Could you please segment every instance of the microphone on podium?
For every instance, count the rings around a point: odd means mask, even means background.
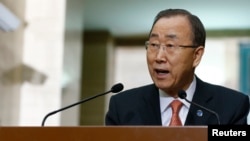
[[[42,126],[44,126],[46,119],[50,116],[55,114],[59,112],[67,109],[82,103],[86,102],[90,100],[109,93],[111,92],[113,93],[117,93],[123,90],[124,87],[122,83],[118,83],[118,84],[113,85],[109,91],[103,93],[87,98],[80,101],[67,106],[51,112],[46,115],[43,119],[42,124]]]
[[[186,97],[187,95],[185,91],[184,90],[180,90],[178,93],[178,96],[182,99],[183,99],[189,103],[194,105],[200,108],[209,112],[210,113],[211,113],[216,117],[218,125],[220,125],[220,119],[218,115],[218,113],[216,113],[216,112],[209,109],[205,107],[203,107],[203,106],[196,103],[188,100]]]

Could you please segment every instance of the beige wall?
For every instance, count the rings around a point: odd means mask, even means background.
[[[6,32],[0,31],[0,56],[1,60],[0,67],[0,82],[1,80],[0,89],[1,96],[0,117],[1,125],[40,125],[42,120],[46,113],[60,107],[61,99],[61,77],[63,58],[64,19],[65,15],[65,1],[61,0],[52,0],[54,1],[46,0],[41,1],[25,0],[0,0],[4,5],[8,8],[20,19],[21,23],[17,30],[10,32]],[[55,125],[59,124],[59,115],[56,115],[53,119],[47,122]]]
[[[40,126],[43,118],[46,114],[50,112],[73,103],[80,100],[81,94],[81,77],[83,50],[83,17],[75,17],[75,8],[80,13],[84,13],[84,5],[83,0],[34,0],[0,0],[7,7],[21,20],[21,25],[14,32],[4,32],[0,30],[0,61],[0,82],[0,125],[35,125]],[[79,125],[79,110],[80,106],[76,106],[49,117],[44,125]],[[113,71],[108,71],[108,73]]]
[[[63,60],[63,65],[62,88],[62,102],[61,106],[63,107],[79,101],[80,97],[81,87],[81,80],[82,60],[84,47],[83,42],[83,27],[84,17],[75,16],[75,10],[76,8],[78,13],[84,13],[84,4],[83,0],[67,0],[66,8],[65,27],[64,53]],[[73,107],[62,112],[61,113],[61,120],[60,124],[63,125],[68,125],[72,126],[75,125],[79,125],[79,113],[80,105]]]
[[[0,125],[16,125],[19,123],[20,107],[20,92],[23,80],[21,74],[22,68],[18,66],[22,65],[23,51],[23,47],[24,49],[23,43],[24,37],[23,37],[25,25],[21,24],[21,26],[13,32],[5,32],[2,30],[0,30],[0,98]],[[1,3],[5,5],[18,17],[23,20],[25,16],[25,0],[21,0],[17,1],[13,0],[0,0]]]

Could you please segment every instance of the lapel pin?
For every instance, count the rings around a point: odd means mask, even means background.
[[[203,111],[201,110],[197,110],[196,114],[198,115],[196,116],[202,117],[203,115]]]

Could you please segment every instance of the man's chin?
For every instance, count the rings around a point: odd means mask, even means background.
[[[162,82],[156,82],[155,84],[158,88],[163,90],[167,90],[171,89],[170,85],[167,84]]]

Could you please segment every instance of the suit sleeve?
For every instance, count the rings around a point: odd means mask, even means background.
[[[112,96],[111,96],[109,104],[108,110],[105,117],[105,125],[118,125],[119,121],[118,123],[118,119],[116,109],[115,98]]]
[[[235,124],[247,124],[247,119],[249,112],[250,106],[249,108],[250,102],[249,103],[249,98],[248,96],[243,100],[241,105],[239,105],[238,110],[239,111],[236,111],[234,120],[236,120],[232,123]]]

